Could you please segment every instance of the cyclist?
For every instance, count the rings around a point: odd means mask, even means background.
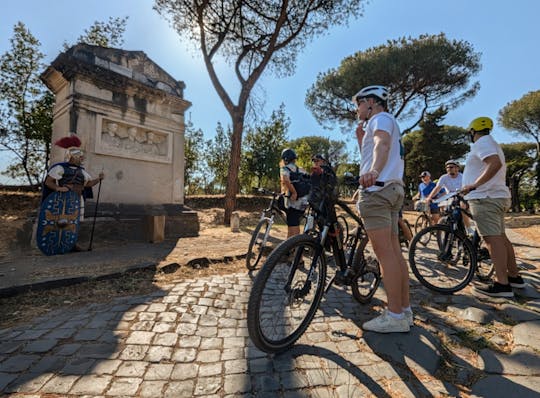
[[[506,173],[505,157],[500,146],[490,134],[493,127],[493,121],[487,117],[478,117],[471,122],[469,126],[470,137],[473,143],[471,150],[467,157],[463,178],[463,185],[462,190],[466,195],[473,217],[476,222],[478,231],[485,241],[495,269],[495,281],[487,286],[474,287],[473,291],[481,295],[497,297],[514,297],[512,287],[521,288],[526,285],[518,272],[513,246],[505,234],[504,215],[510,206],[510,192],[505,183]]]
[[[300,197],[298,197],[298,193],[293,183],[293,176],[303,174],[307,176],[306,172],[295,164],[297,157],[296,153],[293,149],[287,148],[282,151],[280,166],[280,174],[281,190],[285,197],[286,220],[287,220],[288,231],[287,238],[291,237],[300,233],[300,221],[307,206],[308,202],[308,198],[307,193]]]
[[[459,170],[459,165],[456,160],[451,159],[445,162],[446,174],[442,175],[437,182],[436,186],[426,198],[426,201],[431,202],[432,199],[438,195],[440,191],[444,189],[448,193],[457,191],[461,188],[463,175]]]
[[[387,112],[388,90],[382,85],[363,87],[352,99],[357,108],[357,116],[360,123],[356,129],[356,133],[361,154],[361,162],[359,182],[363,188],[360,192],[358,203],[368,236],[376,256],[381,265],[387,297],[387,309],[379,316],[363,324],[362,329],[381,333],[408,332],[413,321],[409,298],[409,279],[407,265],[402,255],[398,234],[398,215],[404,200],[403,173],[404,169],[403,148],[401,144],[399,127],[393,115]]]
[[[427,196],[426,201],[431,204],[431,201],[438,195],[440,191],[444,189],[448,193],[457,191],[461,189],[463,176],[459,169],[460,167],[458,162],[453,159],[451,159],[445,162],[445,168],[447,173],[441,176],[432,192]],[[463,220],[467,229],[470,234],[474,231],[471,230],[469,217],[467,217],[463,212]],[[466,207],[466,205],[462,203],[462,207]]]
[[[440,216],[440,211],[438,205],[433,203],[429,203],[428,200],[429,195],[434,191],[436,185],[431,179],[431,175],[429,171],[423,171],[419,176],[422,182],[419,184],[417,197],[421,200],[429,204],[430,220],[432,225],[438,223]]]

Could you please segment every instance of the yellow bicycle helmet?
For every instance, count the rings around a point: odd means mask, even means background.
[[[468,131],[473,130],[476,132],[481,132],[485,130],[487,130],[491,131],[493,128],[493,120],[488,117],[478,117],[471,122],[468,128]]]

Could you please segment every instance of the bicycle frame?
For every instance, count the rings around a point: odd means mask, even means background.
[[[446,224],[450,225],[454,232],[458,231],[464,235],[466,239],[471,242],[476,252],[478,252],[480,248],[480,237],[476,228],[471,238],[468,237],[465,229],[465,225],[463,219],[463,213],[472,220],[474,219],[471,213],[467,210],[461,207],[461,203],[466,203],[459,191],[447,194],[433,202],[437,203],[442,202],[451,198],[452,200],[450,204],[442,215],[447,217],[447,221]]]

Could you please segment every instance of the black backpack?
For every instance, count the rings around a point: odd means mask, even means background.
[[[308,174],[298,171],[293,171],[288,167],[286,167],[290,173],[289,178],[297,193],[297,198],[305,196],[309,194],[311,189],[310,177]]]

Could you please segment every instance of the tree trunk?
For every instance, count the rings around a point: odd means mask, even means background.
[[[518,177],[512,176],[510,179],[511,201],[511,207],[513,212],[521,212],[520,202],[519,195],[519,186],[520,178]]]
[[[231,157],[228,172],[224,208],[225,212],[224,217],[224,225],[229,226],[232,212],[236,209],[236,196],[238,192],[240,163],[241,155],[241,149],[244,115],[240,111],[236,111],[232,119],[233,121],[231,144]]]

